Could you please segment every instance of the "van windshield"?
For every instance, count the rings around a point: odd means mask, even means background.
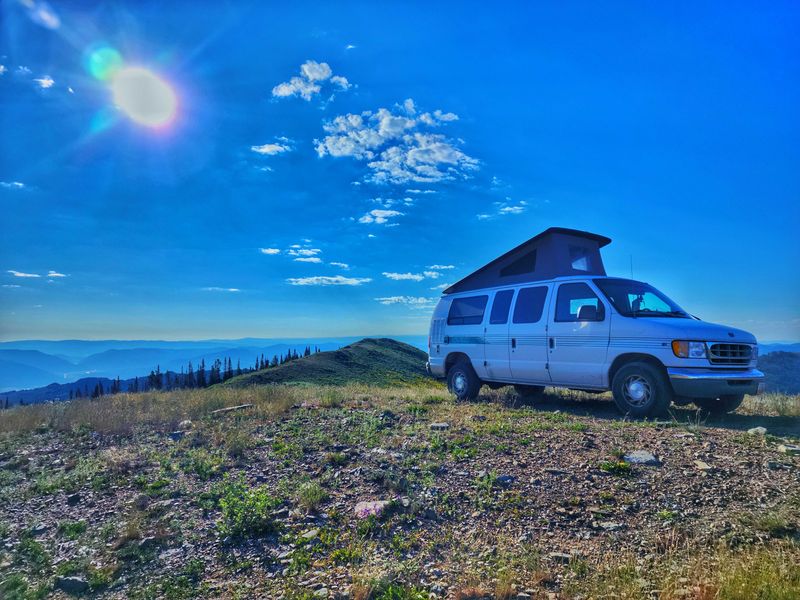
[[[656,317],[679,318],[692,318],[682,309],[678,305],[657,289],[646,283],[625,279],[605,278],[603,279],[595,279],[594,282],[621,315],[629,317]]]

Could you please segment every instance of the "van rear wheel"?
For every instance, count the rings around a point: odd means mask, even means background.
[[[706,398],[704,399],[693,399],[694,404],[698,406],[701,410],[714,415],[720,415],[733,412],[740,406],[744,399],[744,395],[726,395],[715,399]]]
[[[461,401],[474,400],[478,395],[481,386],[481,382],[470,363],[462,360],[458,362],[450,368],[447,374],[447,382],[448,390],[455,395],[457,400]]]
[[[663,372],[653,365],[643,362],[632,362],[621,367],[614,376],[612,383],[612,391],[614,400],[618,408],[622,413],[636,417],[655,416],[662,416],[667,413],[673,398],[672,389]]]

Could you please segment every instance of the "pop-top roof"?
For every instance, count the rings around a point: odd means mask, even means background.
[[[585,275],[606,275],[599,249],[612,242],[610,238],[589,232],[557,227],[551,227],[490,262],[444,290],[443,294],[449,294],[499,286],[546,280],[562,276]]]

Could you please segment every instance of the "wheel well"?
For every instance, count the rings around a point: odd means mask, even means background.
[[[465,354],[460,352],[454,352],[449,354],[448,354],[445,360],[445,374],[447,374],[450,368],[459,361],[463,359],[464,360],[471,364],[469,357]]]
[[[645,362],[650,364],[662,371],[666,372],[663,363],[652,355],[639,353],[628,353],[620,355],[615,358],[609,370],[608,377],[608,385],[610,389],[616,372],[623,366],[632,362]]]

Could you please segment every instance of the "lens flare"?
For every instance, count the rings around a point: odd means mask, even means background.
[[[105,81],[110,79],[114,74],[122,68],[123,64],[123,59],[118,51],[108,46],[102,46],[91,49],[85,56],[85,62],[87,70],[97,79]]]
[[[163,126],[171,122],[177,112],[177,97],[169,84],[147,69],[140,67],[126,67],[114,74],[111,81],[111,87],[115,104],[127,114],[133,121],[149,127],[158,127]]]

